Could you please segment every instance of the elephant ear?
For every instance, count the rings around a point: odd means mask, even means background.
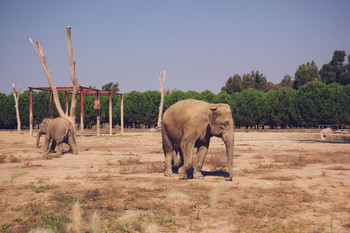
[[[47,118],[45,118],[40,125],[41,128],[45,131],[47,126],[49,123],[51,119]]]
[[[212,110],[212,118],[214,121],[217,116],[218,110],[217,112],[218,108],[217,106],[212,106],[213,107],[210,107],[211,112]]]

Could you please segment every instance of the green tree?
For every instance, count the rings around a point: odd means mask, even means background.
[[[325,112],[324,102],[322,97],[323,95],[323,91],[325,84],[319,81],[315,81],[308,83],[300,88],[297,92],[295,98],[295,105],[297,108],[301,117],[299,124],[305,127],[314,127],[319,124],[326,123],[321,121],[323,115],[325,115],[324,110]]]
[[[240,75],[239,74],[235,74],[233,77],[229,77],[229,78],[226,82],[225,86],[221,88],[221,91],[224,91],[228,93],[228,94],[232,94],[236,92],[241,92],[243,88],[242,87],[242,79]]]
[[[251,88],[253,89],[254,87],[254,81],[252,76],[250,75],[252,74],[247,73],[249,74],[244,74],[242,80],[242,89],[243,91],[248,89]]]
[[[206,90],[200,93],[201,99],[202,100],[206,102],[211,103],[213,102],[213,99],[215,95],[210,91],[208,90]]]
[[[117,93],[119,90],[119,84],[118,82],[116,83],[110,82],[102,86],[102,91],[111,91],[109,92]]]
[[[281,82],[280,83],[280,87],[293,87],[293,82],[295,81],[293,81],[291,76],[287,74],[283,77],[283,78]]]
[[[241,95],[239,96],[238,97],[237,102],[238,120],[239,120],[238,124],[246,126],[246,128],[251,127],[256,127],[263,126],[266,121],[266,107],[264,101],[264,94],[263,92],[251,89],[249,89],[239,94]]]
[[[266,93],[266,104],[267,122],[270,126],[270,128],[274,128],[278,126],[282,128],[287,128],[287,126],[291,127],[294,122],[293,114],[295,114],[294,104],[293,102],[296,91],[290,87],[286,87],[277,90]]]
[[[311,65],[308,61],[306,65],[304,64],[300,65],[298,68],[298,69],[295,74],[295,79],[293,84],[293,88],[296,89],[298,89],[304,85],[310,82],[319,80],[319,75],[318,68],[313,60],[311,63]]]
[[[341,51],[338,50],[334,51],[332,60],[327,64],[323,65],[320,71],[321,80],[325,83],[327,84],[334,83],[338,83],[342,85],[346,85],[350,83],[350,69],[349,65],[350,61],[350,56],[348,56],[348,64],[346,65],[344,64],[346,53],[345,55],[345,51]]]

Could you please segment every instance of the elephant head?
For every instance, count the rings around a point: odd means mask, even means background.
[[[216,104],[211,107],[212,115],[210,128],[212,136],[216,136],[222,138],[225,144],[226,148],[227,160],[227,164],[229,172],[229,176],[226,180],[232,180],[233,176],[233,167],[232,162],[233,164],[234,148],[234,122],[232,117],[232,113],[229,105],[225,104]]]
[[[46,134],[47,127],[51,120],[52,119],[46,118],[45,118],[39,126],[39,131],[37,135],[36,144],[37,148],[40,148],[39,144],[40,138],[42,134]]]

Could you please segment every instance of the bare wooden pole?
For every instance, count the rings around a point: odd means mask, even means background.
[[[80,96],[80,119],[81,123],[80,124],[80,133],[82,137],[84,134],[84,89],[85,88],[81,87]]]
[[[30,88],[29,97],[30,102],[29,117],[29,126],[30,132],[29,134],[31,138],[33,135],[33,90],[34,89]]]
[[[19,109],[18,100],[19,102],[19,96],[21,87],[21,83],[19,86],[18,92],[16,96],[16,92],[14,83],[13,82],[12,86],[13,90],[13,94],[15,102],[16,115],[17,121],[17,127],[18,133],[21,133],[21,125]]]
[[[62,109],[59,99],[57,90],[53,82],[53,80],[51,72],[47,67],[45,55],[40,41],[37,41],[36,43],[38,47],[38,50],[31,39],[30,37],[29,40],[33,47],[36,53],[40,60],[44,70],[46,74],[54,97],[54,101],[57,109],[60,116],[69,120],[70,121],[72,120],[66,115]],[[38,51],[39,49],[39,53]]]
[[[124,130],[124,119],[123,114],[124,116],[123,109],[123,94],[121,94],[121,134],[123,134]]]
[[[65,111],[66,115],[70,114],[68,112],[68,92],[65,92]]]
[[[159,113],[158,117],[157,128],[160,129],[161,127],[161,123],[163,111],[164,99],[164,88],[165,76],[165,72],[164,70],[163,82],[161,82],[161,72],[159,72],[159,84],[161,96],[161,99],[159,109]]]
[[[97,99],[98,103],[97,116],[97,136],[100,136],[100,107],[99,109],[100,103],[100,94],[98,90],[97,93]]]
[[[75,72],[75,67],[76,63],[74,60],[73,55],[73,51],[71,39],[71,27],[69,26],[66,27],[67,35],[67,43],[69,59],[70,66],[71,80],[74,86],[72,96],[70,114],[70,118],[71,118],[73,123],[75,123],[75,113],[77,101],[77,95],[79,88],[80,85],[76,77]]]
[[[51,90],[50,92],[50,101],[49,105],[50,117],[52,120],[53,116],[53,109],[52,100],[53,94]]]
[[[75,112],[77,99],[76,98],[78,92],[79,86],[80,85],[75,75],[75,65],[76,63],[73,58],[73,52],[71,40],[71,28],[70,26],[66,27],[67,33],[67,43],[69,58],[71,75],[71,79],[74,87],[72,97],[70,116],[70,117],[64,112],[61,106],[59,99],[57,90],[53,82],[53,80],[51,72],[47,67],[45,55],[40,41],[36,41],[37,47],[34,44],[31,38],[29,38],[29,40],[33,47],[42,65],[48,79],[54,99],[55,104],[57,109],[60,116],[67,119],[74,125],[75,123]],[[67,108],[66,111],[67,113]]]
[[[112,95],[109,91],[109,127],[110,135],[112,135],[112,128],[113,130],[112,121]]]

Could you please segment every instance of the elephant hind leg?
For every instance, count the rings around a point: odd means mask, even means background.
[[[195,179],[203,178],[202,172],[201,172],[205,158],[207,154],[208,150],[208,145],[206,145],[198,148],[197,155],[197,164],[195,164],[194,173],[194,175],[193,175]]]
[[[78,151],[75,139],[75,138],[74,134],[72,137],[71,135],[68,139],[68,146],[69,144],[71,151],[72,149],[72,153],[75,155],[78,154]]]
[[[57,144],[57,150],[56,154],[57,156],[61,156],[63,153],[63,148],[62,147],[63,141],[59,141],[61,142],[56,142]]]
[[[55,151],[56,145],[56,141],[54,140],[52,140],[51,146],[49,152],[52,153]]]
[[[165,157],[165,167],[164,176],[173,176],[172,165],[173,158],[176,157],[176,153],[175,152],[172,144],[169,138],[164,131],[163,133],[162,131],[162,141],[163,149]]]

